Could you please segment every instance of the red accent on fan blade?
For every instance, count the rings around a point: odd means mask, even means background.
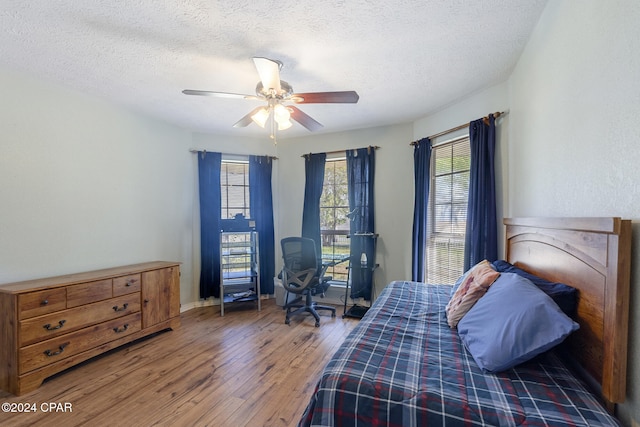
[[[290,110],[292,119],[299,123],[310,131],[315,131],[321,129],[323,125],[296,107],[295,106],[287,105],[286,107]]]
[[[325,92],[303,93],[295,93],[291,95],[292,101],[299,103],[357,103],[359,99],[359,95],[354,91],[338,91],[336,92]],[[302,100],[297,100],[297,98],[302,98]]]

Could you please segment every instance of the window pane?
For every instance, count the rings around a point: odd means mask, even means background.
[[[444,203],[448,203],[451,201],[452,175],[445,175],[443,176],[439,176],[435,178],[434,186],[433,191],[434,191],[435,203],[439,204]]]
[[[464,143],[456,143],[452,145],[452,171],[455,172],[468,171],[470,167],[470,149],[469,145],[468,140]]]
[[[427,246],[427,281],[431,283],[444,284],[453,284],[463,272],[464,252],[464,238],[466,231],[467,202],[469,187],[470,150],[468,138],[451,143],[434,147],[432,154],[433,161],[431,174],[430,215],[429,222],[431,230]]]
[[[228,164],[227,169],[228,185],[237,185],[241,186],[246,185],[245,180],[245,165],[236,163]]]
[[[428,282],[436,284],[453,284],[462,275],[462,263],[464,256],[464,240],[448,238],[434,238],[429,240],[428,247]]]
[[[334,187],[330,185],[324,185],[323,187],[323,191],[321,196],[320,205],[328,207],[329,206],[333,206],[335,205],[334,200]]]
[[[452,190],[451,199],[452,203],[461,202],[465,204],[468,198],[469,186],[469,172],[461,172],[451,176],[452,180]]]
[[[320,222],[321,230],[335,230],[335,217],[333,212],[335,208],[331,207],[326,207],[320,206]]]
[[[445,204],[443,205],[436,205],[434,215],[435,215],[434,220],[435,233],[451,233],[451,204]]]
[[[341,185],[346,189],[348,182],[347,172],[346,165],[346,160],[342,161],[338,161],[334,162],[334,176],[333,178],[336,185]]]
[[[325,163],[325,170],[324,181],[323,185],[326,186],[330,186],[334,184],[335,168],[334,164],[335,162],[328,161],[326,162]]]
[[[325,261],[340,259],[349,255],[349,242],[348,238],[350,221],[347,215],[349,211],[348,206],[346,159],[338,159],[336,160],[327,160],[325,167],[324,185],[321,200],[320,216],[322,243],[322,256]],[[344,262],[328,269],[326,274],[331,276],[336,281],[346,281],[348,276],[348,263]]]
[[[348,207],[337,207],[335,210],[335,214],[336,222],[335,229],[344,231],[348,232],[350,228],[350,220],[347,216],[349,212]]]
[[[444,147],[441,149],[437,148],[433,150],[434,158],[434,173],[436,177],[443,174],[450,173],[452,169],[451,162],[451,147]]]
[[[454,204],[451,205],[452,214],[451,221],[451,233],[460,235],[460,236],[464,237],[466,230],[467,202],[466,204],[466,200],[464,203]]]
[[[237,214],[242,214],[246,217],[250,216],[249,195],[248,163],[235,161],[233,162],[223,160],[221,166],[221,218],[225,219],[232,218]]]

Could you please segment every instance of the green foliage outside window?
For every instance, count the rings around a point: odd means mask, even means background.
[[[327,160],[325,167],[325,172],[323,190],[320,206],[320,216],[322,247],[322,255],[324,260],[335,260],[349,255],[349,241],[347,237],[349,233],[350,219],[346,216],[349,212],[348,191],[348,181],[346,163],[346,159]],[[331,275],[334,280],[347,281],[347,262],[331,267],[327,274]]]

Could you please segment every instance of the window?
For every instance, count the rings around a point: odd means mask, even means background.
[[[326,159],[323,189],[320,204],[320,219],[322,246],[322,255],[324,261],[337,260],[349,255],[349,241],[347,237],[349,233],[350,221],[347,215],[349,211],[346,158]],[[347,281],[348,273],[348,263],[344,262],[328,268],[326,275],[332,276],[335,281]]]
[[[221,219],[230,219],[239,213],[248,218],[250,217],[249,186],[249,166],[248,161],[232,160],[223,160],[221,164]]]
[[[430,227],[427,252],[427,283],[452,284],[463,274],[465,236],[470,168],[470,144],[467,136],[434,146],[432,153],[430,201],[428,223]]]

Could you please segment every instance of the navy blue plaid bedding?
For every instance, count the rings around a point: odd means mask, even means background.
[[[553,352],[546,353],[531,361],[499,374],[487,374],[482,372],[460,341],[456,332],[447,325],[444,310],[450,296],[450,286],[408,282],[392,282],[383,291],[371,308],[325,367],[315,392],[298,426],[403,426],[615,426],[620,425],[563,365]]]

